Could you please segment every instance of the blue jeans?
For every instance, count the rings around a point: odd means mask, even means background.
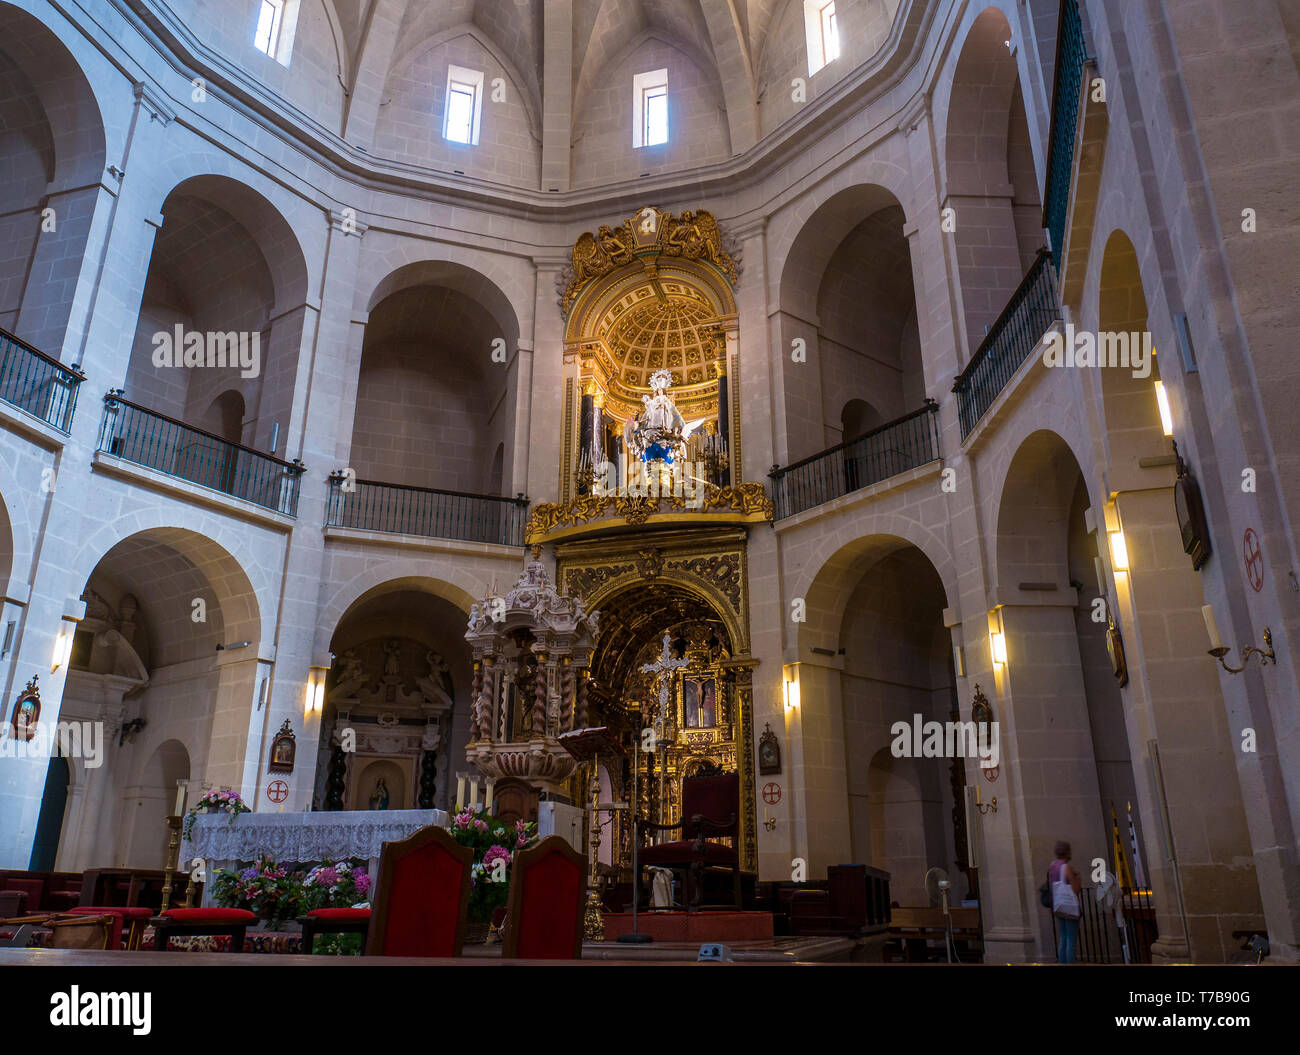
[[[1079,920],[1057,916],[1055,920],[1057,936],[1057,955],[1059,964],[1075,963],[1078,940]]]

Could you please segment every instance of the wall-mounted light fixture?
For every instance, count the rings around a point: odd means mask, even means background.
[[[1122,530],[1108,531],[1108,537],[1110,546],[1112,569],[1117,572],[1127,572],[1129,568],[1129,557],[1125,537]]]
[[[55,644],[51,665],[51,673],[57,672],[60,668],[68,664],[71,652],[76,629],[76,623],[66,620],[61,622],[60,629]]]
[[[787,712],[797,709],[800,704],[800,689],[797,671],[797,665],[787,665],[784,670],[784,704]]]
[[[65,601],[51,660],[51,673],[57,672],[60,668],[68,665],[78,624],[85,618],[86,602],[79,597],[69,597]]]
[[[326,678],[328,673],[329,667],[312,665],[309,669],[305,695],[305,713],[320,713],[323,709]]]
[[[1166,437],[1173,437],[1173,418],[1168,393],[1162,381],[1155,381],[1154,385],[1157,403],[1163,431]]]
[[[966,677],[964,650],[962,645],[954,645],[953,649],[954,665],[955,673],[957,677]]]
[[[1276,660],[1271,634],[1271,629],[1266,627],[1264,631],[1264,650],[1250,645],[1240,648],[1243,664],[1239,667],[1228,666],[1224,658],[1232,649],[1223,645],[1211,604],[1202,605],[1202,613],[1211,645],[1207,653],[1218,660],[1223,669],[1232,674],[1240,673],[1245,670],[1252,655],[1258,655],[1261,659],[1261,665],[1266,666],[1271,662],[1275,664]]]
[[[1008,662],[1007,655],[1007,647],[1004,633],[999,631],[992,631],[990,634],[991,656],[994,663],[1000,665],[1004,665]]]

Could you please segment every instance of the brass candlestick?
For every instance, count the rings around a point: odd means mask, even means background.
[[[179,816],[167,816],[166,823],[171,830],[168,848],[160,911],[164,913],[170,906],[170,898],[173,885],[173,873],[177,866],[179,858],[180,833],[183,822],[183,818]]]
[[[584,917],[584,936],[587,941],[600,942],[605,941],[602,905],[598,885],[598,853],[600,842],[600,830],[598,810],[599,795],[598,762],[594,756],[591,762],[590,795],[591,814],[588,839],[589,863],[589,876],[586,906]]]

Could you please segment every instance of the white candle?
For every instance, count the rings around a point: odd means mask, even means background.
[[[457,813],[462,811],[464,803],[464,794],[465,776],[458,774],[457,779],[457,788],[456,809]]]
[[[174,816],[182,816],[184,811],[186,794],[185,784],[179,780],[177,783],[177,795]]]
[[[491,813],[493,801],[493,791],[494,781],[489,779],[486,783],[486,789],[485,812]]]
[[[1201,609],[1206,628],[1211,644],[1211,649],[1216,649],[1222,647],[1222,642],[1213,612],[1212,605],[1204,604]]]
[[[478,803],[478,795],[479,785],[476,777],[471,779],[470,784],[470,806],[472,810]]]

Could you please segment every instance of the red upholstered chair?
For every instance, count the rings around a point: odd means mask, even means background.
[[[169,938],[175,936],[208,935],[227,935],[231,938],[229,952],[242,952],[246,928],[257,919],[254,913],[244,909],[211,907],[201,908],[178,908],[168,909],[151,920],[155,930],[155,951],[167,951]]]
[[[403,841],[384,843],[365,948],[365,955],[421,957],[453,957],[462,954],[474,848],[460,846],[444,829],[432,826],[419,829]]]
[[[371,918],[371,908],[357,908],[339,907],[313,910],[298,919],[302,929],[303,953],[313,954],[315,937],[320,934],[360,933],[364,938],[368,931]]]
[[[549,836],[534,846],[517,853],[512,864],[502,958],[542,959],[581,959],[588,858],[574,850],[560,836]]]
[[[638,837],[642,831],[681,831],[686,839],[642,848],[638,852],[638,867],[656,866],[685,872],[684,900],[689,911],[697,909],[702,901],[704,870],[713,866],[729,868],[732,872],[735,907],[742,907],[741,874],[739,856],[736,846],[739,832],[739,774],[735,772],[717,775],[686,777],[682,785],[682,821],[671,825],[657,824],[637,818],[636,825]],[[635,876],[633,897],[639,900],[640,875]],[[733,840],[731,846],[711,840],[728,836]]]

